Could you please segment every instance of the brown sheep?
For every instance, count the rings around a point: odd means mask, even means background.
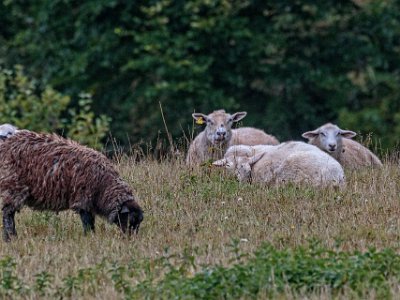
[[[25,130],[19,130],[0,144],[0,195],[3,200],[3,237],[6,242],[12,237],[17,235],[15,228],[14,215],[25,205],[37,210],[45,210],[58,211],[70,209],[80,214],[84,232],[94,231],[95,214],[105,217],[109,222],[114,223],[125,233],[128,228],[128,233],[138,232],[139,226],[143,218],[143,211],[136,202],[131,189],[121,178],[109,160],[102,154],[71,140],[63,138],[55,134],[43,134]]]

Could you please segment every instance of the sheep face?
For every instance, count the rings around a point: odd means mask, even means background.
[[[356,133],[352,131],[340,129],[338,126],[329,123],[320,127],[313,131],[309,131],[302,134],[302,137],[309,139],[311,144],[313,144],[317,146],[321,149],[330,154],[335,154],[342,149],[342,138],[350,138],[355,137]]]
[[[250,160],[252,159],[244,156],[233,156],[235,157],[230,156],[232,157],[227,157],[223,159],[213,162],[213,166],[223,167],[232,172],[234,172],[238,180],[242,182],[245,181],[249,181],[251,177],[251,167]]]
[[[14,126],[10,124],[3,124],[1,125],[0,126],[0,140],[3,140],[14,134],[17,130],[17,127]]]
[[[254,147],[245,145],[234,145],[229,148],[225,154],[224,158],[213,162],[213,166],[224,167],[232,172],[234,172],[237,178],[240,182],[251,181],[251,177],[252,169],[253,165],[259,161],[264,155],[266,151],[260,151],[260,153],[255,153]]]
[[[197,124],[201,124],[206,123],[205,134],[209,142],[213,145],[221,145],[227,143],[231,139],[232,133],[231,129],[233,124],[234,123],[239,121],[245,117],[247,113],[245,112],[237,112],[231,115],[227,113],[223,110],[218,110],[208,115],[197,113],[192,114]]]
[[[240,182],[249,181],[251,180],[251,173],[252,169],[251,166],[247,160],[245,161],[243,161],[237,164],[235,171],[235,174],[237,178]]]
[[[139,206],[133,199],[124,203],[114,220],[115,224],[120,227],[121,231],[130,235],[133,233],[137,234],[139,230],[140,224],[143,220],[143,211]]]

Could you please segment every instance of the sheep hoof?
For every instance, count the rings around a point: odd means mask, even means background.
[[[3,236],[3,240],[6,242],[11,242],[11,241],[16,239],[17,238],[17,234],[15,231],[14,233],[6,232],[4,229]]]

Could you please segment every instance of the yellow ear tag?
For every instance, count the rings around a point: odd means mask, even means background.
[[[196,124],[202,125],[203,123],[204,125],[204,121],[203,117],[200,117],[196,119]]]

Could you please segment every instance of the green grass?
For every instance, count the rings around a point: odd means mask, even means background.
[[[127,298],[168,299],[182,299],[271,298],[279,296],[300,295],[350,296],[364,298],[370,295],[387,298],[394,295],[393,289],[398,286],[400,275],[400,256],[392,248],[379,251],[373,248],[365,252],[329,250],[314,242],[292,249],[279,250],[269,244],[264,244],[253,254],[243,254],[239,249],[239,241],[233,241],[230,250],[234,256],[229,267],[219,265],[210,267],[196,265],[195,256],[186,251],[178,255],[165,252],[156,259],[130,260],[124,263],[105,260],[90,267],[81,268],[72,274],[68,274],[56,284],[54,274],[44,271],[34,273],[32,282],[28,285],[17,275],[15,258],[7,257],[0,260],[0,295],[28,297],[35,296],[60,298],[101,295],[101,285],[110,285],[119,296]]]
[[[367,170],[347,175],[347,187],[342,190],[326,189],[320,190],[307,187],[289,186],[277,188],[239,183],[221,170],[205,167],[190,170],[179,160],[158,162],[150,160],[138,162],[128,158],[118,159],[117,166],[123,177],[131,184],[146,215],[138,236],[128,239],[121,236],[116,227],[99,218],[96,219],[96,233],[85,237],[78,216],[69,211],[58,214],[38,212],[25,208],[16,217],[18,239],[10,243],[0,243],[0,295],[25,298],[133,298],[267,298],[365,298],[390,297],[399,293],[400,205],[400,169],[397,162],[387,162],[383,170]]]

